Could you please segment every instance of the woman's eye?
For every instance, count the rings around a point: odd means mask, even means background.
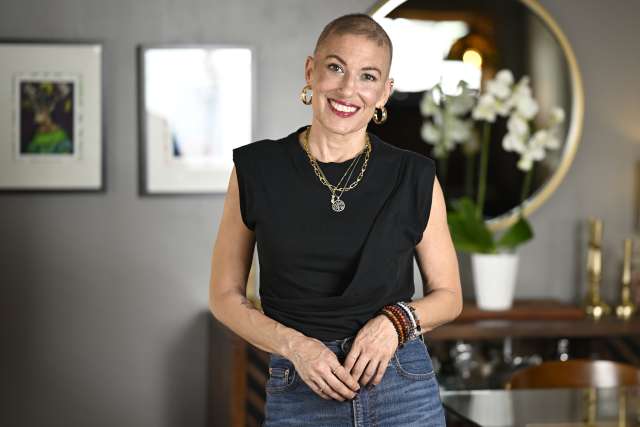
[[[342,67],[339,65],[334,63],[330,63],[332,64],[329,64],[328,68],[333,71],[342,71]]]
[[[371,74],[365,73],[363,76],[366,80],[375,81],[377,80],[376,77]]]

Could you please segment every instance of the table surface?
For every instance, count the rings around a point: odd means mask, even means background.
[[[573,427],[589,425],[600,426],[640,426],[640,387],[628,388],[574,389],[477,390],[465,391],[442,391],[442,399],[445,407],[472,425],[497,427],[510,426],[535,427]]]

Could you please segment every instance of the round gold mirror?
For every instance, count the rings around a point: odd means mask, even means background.
[[[549,116],[555,107],[563,108],[566,119],[560,132],[560,147],[535,164],[531,190],[523,205],[525,215],[530,214],[545,202],[560,184],[573,160],[579,143],[583,121],[584,99],[581,77],[575,57],[567,39],[557,24],[536,0],[388,0],[379,2],[368,13],[388,31],[394,45],[394,53],[391,75],[394,80],[394,91],[387,104],[389,118],[383,126],[371,125],[369,130],[394,145],[422,153],[435,159],[432,148],[420,135],[424,120],[419,109],[424,94],[436,85],[455,85],[461,80],[477,84],[477,90],[501,69],[509,69],[517,80],[523,76],[529,76],[533,95],[540,107],[539,117]],[[506,228],[516,220],[524,174],[516,167],[517,159],[514,153],[503,150],[500,141],[507,124],[496,121],[490,147],[485,213],[490,228],[497,230]],[[459,150],[448,155],[446,168],[438,168],[438,175],[448,202],[469,193],[471,187],[468,155]],[[469,60],[470,53],[480,72],[470,75],[467,68],[459,65]],[[446,169],[446,176],[441,176],[442,169]]]

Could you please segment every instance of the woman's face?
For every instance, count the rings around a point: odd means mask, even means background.
[[[328,37],[318,49],[314,57],[308,57],[305,64],[305,76],[307,83],[311,86],[313,95],[312,100],[314,123],[318,123],[327,131],[343,135],[358,131],[366,127],[373,115],[376,107],[380,108],[386,103],[391,91],[391,82],[388,78],[389,70],[389,55],[388,48],[359,35],[334,35]]]

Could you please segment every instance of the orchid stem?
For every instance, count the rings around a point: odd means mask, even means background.
[[[475,172],[475,168],[476,154],[468,154],[465,158],[465,194],[470,198],[474,198],[473,189],[473,177]]]
[[[520,217],[523,218],[524,216],[524,202],[529,194],[532,181],[533,173],[533,164],[527,172],[523,181],[523,183],[520,200]]]
[[[481,150],[480,165],[478,189],[476,208],[476,215],[481,221],[483,218],[486,191],[486,184],[488,164],[489,146],[490,135],[491,127],[489,122],[484,122],[483,126],[482,145]]]

